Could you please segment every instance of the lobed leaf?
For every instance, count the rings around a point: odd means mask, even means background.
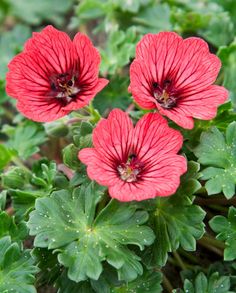
[[[149,271],[145,271],[143,275],[136,280],[132,282],[125,284],[122,286],[111,290],[111,293],[134,293],[132,292],[139,293],[147,292],[152,293],[159,293],[163,292],[161,284],[162,280],[162,274],[159,272]]]
[[[0,170],[2,169],[10,162],[13,155],[13,154],[5,145],[1,144],[0,145],[0,159],[1,157],[0,164]]]
[[[200,178],[207,181],[205,186],[209,195],[216,194],[220,193],[222,191],[227,198],[231,198],[235,194],[236,174],[236,122],[232,122],[232,123],[228,125],[225,136],[216,127],[212,127],[209,131],[202,133],[200,140],[200,144],[195,148],[194,153],[198,158],[198,161],[203,165],[210,166],[205,169],[201,172],[202,176]]]
[[[217,53],[222,62],[223,67],[222,65],[224,75],[223,86],[225,86],[230,92],[230,98],[233,104],[234,108],[236,107],[236,86],[234,80],[235,82],[236,62],[236,39],[235,39],[227,46],[223,46],[219,48],[218,53]]]
[[[155,200],[155,208],[152,213],[150,221],[156,236],[154,244],[145,254],[146,262],[149,266],[154,266],[158,265],[162,266],[167,262],[168,252],[177,250],[179,246],[188,251],[196,251],[196,239],[200,239],[204,233],[204,225],[203,220],[205,216],[205,212],[198,206],[193,204],[193,195],[201,186],[197,180],[198,176],[197,173],[200,165],[195,162],[190,162],[188,166],[188,172],[182,176],[180,186],[176,193],[170,197],[164,198],[159,198]]]
[[[69,11],[72,6],[73,2],[72,0],[67,1],[59,0],[50,0],[52,1],[42,0],[39,2],[36,0],[31,0],[30,2],[25,0],[20,0],[16,1],[12,0],[7,0],[11,6],[12,14],[25,22],[34,25],[38,25],[44,20],[48,20],[59,25],[63,23],[63,14]]]
[[[236,258],[236,208],[232,206],[229,209],[228,214],[228,218],[218,215],[211,219],[209,223],[211,228],[217,233],[217,239],[218,239],[225,242],[226,247],[224,251],[224,260],[228,261],[233,260]]]
[[[97,281],[102,271],[102,261],[106,261],[118,271],[119,279],[129,281],[134,279],[143,272],[139,257],[132,251],[128,248],[128,244],[136,245],[142,250],[146,245],[150,245],[154,239],[154,235],[151,229],[143,225],[148,220],[148,214],[144,211],[136,211],[136,206],[132,204],[125,204],[112,200],[95,218],[95,212],[96,206],[101,197],[103,188],[91,184],[75,189],[73,193],[63,190],[55,192],[49,197],[36,200],[36,210],[31,213],[28,225],[30,229],[30,235],[36,235],[34,243],[36,247],[47,247],[50,249],[56,249],[59,251],[58,258],[59,262],[68,268],[68,277],[72,280],[77,282],[86,280],[88,277]]]
[[[20,124],[16,127],[7,126],[3,127],[3,132],[7,134],[9,136],[9,140],[7,142],[7,146],[15,150],[20,157],[24,159],[26,159],[35,153],[37,153],[39,150],[38,146],[45,142],[46,140],[45,133],[42,125],[39,125],[41,124],[30,121],[25,121],[24,123]]]
[[[229,291],[230,287],[230,277],[226,276],[220,276],[218,272],[216,272],[212,274],[207,278],[205,274],[201,272],[192,280],[186,279],[184,281],[184,290],[178,289],[173,290],[173,293],[186,293],[184,292],[193,293],[198,293],[202,292],[213,293],[229,293],[232,291]]]
[[[15,223],[15,221],[14,217],[9,216],[6,212],[2,211],[1,213],[0,211],[0,238],[4,237],[5,236],[11,236],[11,239],[14,241],[18,242],[25,239],[26,238],[28,233],[27,228],[25,222],[22,222],[18,224]]]
[[[0,249],[1,253],[0,258],[0,292],[25,293],[36,293],[36,289],[33,285],[34,281],[34,274],[38,272],[38,270],[33,264],[33,260],[30,255],[28,251],[21,252],[19,247],[17,243],[11,243],[11,240],[9,236],[7,236],[0,239]]]

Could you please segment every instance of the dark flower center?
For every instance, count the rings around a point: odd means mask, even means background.
[[[122,180],[131,183],[129,182],[133,182],[137,181],[143,168],[143,163],[141,163],[138,159],[136,155],[132,154],[128,157],[128,159],[126,163],[121,163],[117,168],[119,175],[119,176]]]
[[[78,78],[74,75],[68,73],[64,73],[62,74],[58,74],[51,76],[50,82],[51,86],[52,93],[54,97],[63,101],[64,102],[69,103],[72,99],[76,97],[80,90],[78,82]]]
[[[167,79],[165,80],[164,80],[162,84],[158,84],[157,82],[153,82],[152,86],[153,88],[153,93],[154,97],[159,104],[165,109],[170,109],[176,106],[176,103],[177,99],[175,94],[174,93],[172,84],[171,80]]]

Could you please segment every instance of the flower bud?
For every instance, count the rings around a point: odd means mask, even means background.
[[[28,175],[26,171],[23,169],[22,168],[13,166],[14,167],[9,168],[9,170],[3,174],[1,175],[2,183],[3,187],[8,188],[16,189],[18,188],[22,188],[25,184],[28,179]]]
[[[44,124],[45,129],[47,134],[54,137],[63,137],[67,135],[69,130],[67,125],[61,121],[59,120],[57,121],[55,121],[47,123]]]

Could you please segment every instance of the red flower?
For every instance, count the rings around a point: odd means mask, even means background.
[[[218,105],[224,103],[228,96],[227,90],[223,87],[211,84],[215,81],[221,66],[221,62],[216,55],[210,53],[206,42],[198,38],[192,37],[184,40],[174,32],[162,32],[158,34],[148,34],[138,43],[136,51],[136,58],[131,65],[130,70],[130,77],[131,81],[129,89],[137,103],[142,107],[148,109],[157,109],[162,114],[166,116],[184,128],[191,129],[194,125],[193,117],[200,119],[208,120],[215,117]]]
[[[6,88],[8,95],[17,99],[17,109],[30,119],[42,122],[51,121],[59,118],[86,105],[108,82],[106,79],[98,78],[98,74],[100,61],[100,56],[98,51],[92,44],[88,37],[78,32],[72,42],[66,33],[57,30],[51,26],[47,26],[42,32],[33,34],[33,37],[26,42],[23,52],[17,55],[9,64],[9,71],[7,75],[7,84]]]
[[[118,109],[114,109],[110,114],[108,119],[102,119],[98,124],[93,133],[93,140],[94,148],[88,148],[82,149],[79,153],[79,158],[83,163],[87,165],[87,172],[90,179],[95,180],[101,185],[108,186],[110,195],[118,200],[123,201],[142,200],[159,196],[166,196],[174,194],[180,182],[180,177],[186,170],[186,162],[185,158],[177,154],[182,145],[183,140],[181,134],[177,131],[168,127],[166,120],[157,113],[150,113],[145,115],[137,124],[134,129],[131,120],[127,114]]]

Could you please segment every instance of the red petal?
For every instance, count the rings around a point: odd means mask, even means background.
[[[150,74],[149,69],[146,64],[141,60],[134,60],[130,67],[130,82],[129,91],[133,93],[132,94],[137,104],[146,109],[154,109],[156,108],[154,100],[153,94],[151,91],[152,83],[155,78],[153,78]]]
[[[102,158],[99,154],[96,149],[90,148],[85,148],[80,151],[78,156],[81,161],[82,162],[88,166],[87,171],[88,175],[91,180],[95,180],[100,184],[105,186],[109,185],[113,185],[114,183],[118,178],[118,176],[116,170]]]
[[[221,104],[222,104],[227,100],[228,96],[228,92],[224,87],[216,85],[213,85],[200,92],[193,95],[185,96],[179,101],[179,107],[187,114],[185,115],[190,115],[196,118],[201,119],[207,120],[211,119],[215,117],[217,113],[217,107]]]
[[[84,85],[88,84],[89,85],[93,84],[94,86],[97,82],[97,80],[99,69],[100,59],[101,61],[100,55],[98,51],[93,45],[89,38],[85,35],[81,33],[77,33],[73,41],[76,53],[78,70],[80,75],[79,76],[81,83]]]
[[[177,153],[182,146],[183,140],[182,136],[179,131],[173,129],[168,126],[167,122],[160,114],[156,113],[150,113],[145,115],[142,119],[140,119],[135,128],[134,135],[133,143],[135,147],[134,151],[138,156],[141,161],[144,162],[147,160],[152,160],[159,157],[160,154],[163,155],[166,153]]]
[[[46,94],[50,89],[50,85],[48,80],[48,76],[45,68],[43,68],[43,62],[40,63],[35,61],[36,56],[32,57],[32,53],[21,53],[15,57],[8,65],[9,69],[6,78],[7,83],[6,88],[7,94],[16,98],[21,97],[28,97],[29,95],[33,95],[38,96]]]
[[[147,199],[154,198],[156,195],[156,191],[154,187],[152,185],[141,182],[135,183],[137,184],[127,183],[119,179],[118,180],[109,186],[109,193],[111,197],[115,198],[120,201],[125,202],[134,201],[132,200],[141,201]]]
[[[183,41],[184,58],[182,58],[177,71],[174,78],[175,83],[175,87],[182,93],[191,91],[195,93],[205,88],[214,83],[219,72],[221,65],[220,59],[214,54],[210,54],[209,50],[206,50],[206,44],[203,40],[196,38],[190,38]]]
[[[187,171],[187,163],[185,158],[181,156],[167,153],[168,154],[162,154],[159,158],[159,160],[153,160],[152,165],[148,165],[145,172],[143,176],[143,181],[148,185],[152,185],[156,190],[156,196],[168,196],[174,194],[179,186],[180,182],[180,176]]]
[[[127,160],[131,144],[133,132],[133,127],[132,122],[126,113],[118,109],[113,109],[109,115],[108,119],[104,119],[100,120],[98,124],[93,133],[93,141],[94,145],[98,152],[103,157],[110,161],[119,160],[119,162],[124,161],[122,160]]]
[[[54,73],[64,73],[70,70],[74,65],[74,61],[76,57],[76,53],[72,44],[72,42],[67,34],[54,28],[53,26],[49,25],[43,29],[40,33],[33,33],[33,37],[27,41],[24,48],[26,52],[29,51],[37,52],[45,61],[45,62],[50,64],[53,69],[54,67]]]
[[[183,107],[175,107],[171,109],[163,109],[157,102],[157,107],[161,115],[164,115],[175,122],[177,124],[182,127],[186,129],[192,129],[194,126],[194,121],[191,115],[186,114],[186,112],[181,108]]]
[[[29,101],[25,100],[23,102],[19,100],[18,99],[17,105],[17,109],[25,116],[30,119],[34,121],[41,122],[49,122],[60,118],[68,114],[70,112],[65,110],[64,110],[57,101],[53,100],[49,102],[41,100],[34,99],[32,100],[29,99]]]
[[[172,70],[176,63],[180,61],[182,51],[181,49],[181,45],[183,41],[182,38],[173,32],[162,32],[155,35],[149,34],[143,37],[137,46],[136,54],[136,58],[144,61],[148,66],[154,81],[158,83],[162,81],[165,76],[166,78],[170,70]]]

